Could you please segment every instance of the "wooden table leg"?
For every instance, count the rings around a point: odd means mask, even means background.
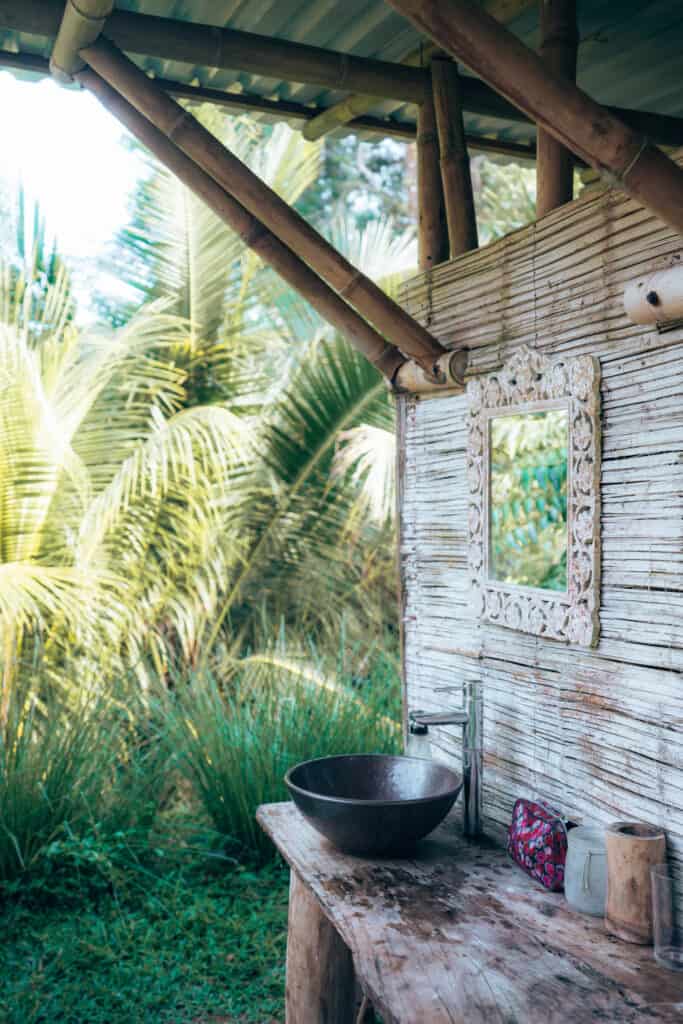
[[[286,1001],[286,1024],[354,1024],[355,988],[354,970],[351,954],[337,932],[324,915],[316,899],[293,871],[290,874],[289,916],[287,952]]]

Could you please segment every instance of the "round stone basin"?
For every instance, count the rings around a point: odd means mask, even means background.
[[[326,757],[300,763],[286,773],[285,782],[295,804],[313,827],[341,851],[361,855],[405,853],[439,824],[453,805],[462,787],[462,778],[446,767],[427,759],[379,754],[363,754]]]

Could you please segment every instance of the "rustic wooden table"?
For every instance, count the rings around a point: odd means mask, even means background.
[[[287,1024],[353,1024],[355,979],[387,1024],[551,1024],[683,1022],[683,976],[656,966],[651,949],[629,945],[607,936],[600,920],[571,912],[561,895],[547,893],[510,863],[501,847],[487,840],[475,843],[462,838],[457,822],[449,820],[418,846],[413,859],[363,859],[339,853],[310,827],[291,803],[262,805],[257,819],[292,869],[287,964]]]

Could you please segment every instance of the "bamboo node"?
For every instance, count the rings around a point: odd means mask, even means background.
[[[627,177],[634,168],[645,150],[649,147],[650,143],[647,137],[643,136],[640,146],[637,152],[625,169],[621,175],[621,181],[625,183]]]
[[[264,225],[260,222],[255,220],[248,230],[241,235],[242,240],[246,246],[252,248],[269,233]]]
[[[211,26],[211,35],[215,41],[215,57],[213,62],[213,66],[218,67],[222,67],[223,47],[223,32],[218,26]]]
[[[341,52],[339,62],[339,73],[340,75],[339,88],[343,88],[345,83],[347,80],[349,72],[349,55]]]
[[[176,117],[165,134],[172,141],[174,141],[175,136],[184,123],[191,119],[192,115],[187,111],[181,108],[180,108],[182,112]]]
[[[348,298],[355,288],[364,280],[365,276],[362,271],[358,270],[350,277],[348,282],[343,287],[338,290],[339,295],[345,298]]]

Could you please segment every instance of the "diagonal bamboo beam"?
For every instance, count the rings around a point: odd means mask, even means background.
[[[304,137],[310,141],[315,141],[332,131],[369,112],[377,103],[377,97],[360,94],[348,96],[306,123],[303,129]],[[482,6],[495,18],[505,24],[513,20],[529,8],[536,5],[537,0],[484,0]],[[423,66],[428,64],[430,59],[438,48],[433,45],[424,45],[408,52],[400,62],[409,66]]]
[[[110,43],[101,37],[94,45],[81,51],[81,56],[95,71],[207,173],[230,195],[268,228],[274,236],[290,248],[364,318],[374,325],[387,341],[415,360],[428,372],[434,373],[437,362],[446,351],[432,335],[331,245],[308,223],[197,121]]]
[[[406,358],[394,347],[388,345],[382,337],[309,268],[243,207],[233,199],[207,174],[192,161],[170,140],[91,69],[75,71],[75,78],[89,91],[165,166],[232,228],[245,244],[253,250],[291,286],[307,299],[316,311],[337,329],[372,363],[392,382]]]
[[[460,60],[563,144],[656,214],[676,231],[683,232],[683,171],[674,162],[572,83],[548,69],[540,58],[491,17],[464,0],[387,0],[391,5],[454,57]]]

